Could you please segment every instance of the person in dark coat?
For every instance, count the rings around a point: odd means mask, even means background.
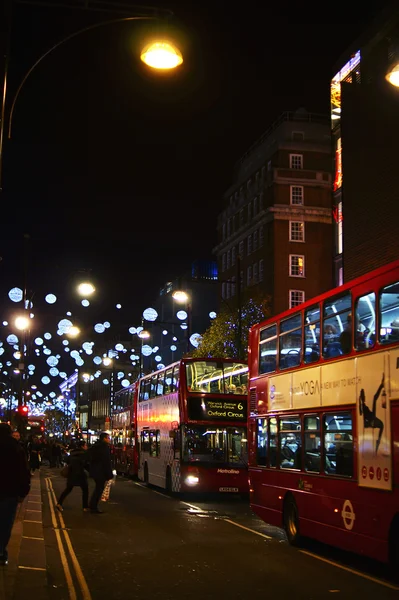
[[[80,486],[82,490],[82,502],[84,511],[88,511],[88,480],[86,470],[88,468],[87,457],[87,444],[83,441],[78,444],[76,448],[71,451],[67,460],[68,468],[68,472],[66,488],[64,490],[61,494],[55,507],[61,512],[63,511],[62,505],[65,499],[70,493],[75,486]]]
[[[26,497],[30,490],[30,472],[25,453],[19,442],[11,436],[12,431],[10,426],[6,423],[0,423],[0,565],[6,565],[8,561],[8,555],[7,548],[16,514],[18,504],[22,499]]]
[[[107,481],[113,478],[113,473],[111,457],[109,445],[110,443],[110,438],[108,434],[104,432],[101,433],[98,441],[90,448],[89,453],[90,475],[94,480],[95,484],[95,488],[91,496],[89,504],[90,511],[93,513],[99,513],[103,512],[98,509],[98,503],[100,499]]]
[[[29,458],[29,462],[30,470],[33,475],[36,469],[40,469],[40,458],[41,446],[37,437],[36,436],[32,436],[27,446]]]

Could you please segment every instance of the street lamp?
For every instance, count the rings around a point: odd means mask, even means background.
[[[107,25],[131,21],[158,21],[158,15],[162,14],[169,17],[174,14],[168,9],[162,9],[146,7],[136,7],[137,12],[148,11],[148,14],[143,14],[132,16],[126,16],[95,23],[78,30],[67,36],[55,44],[41,56],[31,67],[22,79],[12,99],[8,119],[8,139],[11,139],[12,127],[12,121],[16,102],[23,87],[26,81],[30,75],[42,61],[51,53],[63,44],[79,35],[98,28]],[[157,40],[145,46],[141,53],[141,60],[151,68],[164,70],[176,68],[183,62],[182,54],[171,42],[163,40]],[[6,50],[4,64],[2,103],[0,119],[0,191],[2,191],[2,171],[4,136],[6,129],[6,110],[8,75],[9,65],[10,31],[11,27],[9,22],[8,35],[5,46]],[[90,6],[90,10],[100,12],[106,10],[106,7],[96,9]],[[31,1],[30,4],[36,4],[40,5],[40,2]],[[130,9],[134,8],[126,5],[126,9]],[[117,8],[123,8],[120,4]]]
[[[81,282],[77,287],[78,294],[86,298],[91,295],[95,292],[95,287],[89,282]]]
[[[142,328],[140,332],[139,331],[138,336],[141,340],[140,356],[139,365],[139,377],[141,377],[143,373],[143,352],[142,354],[143,346],[143,340],[146,339],[150,338],[150,334],[151,335],[149,331]],[[143,326],[143,322],[142,320],[142,324]]]
[[[187,352],[191,351],[190,350],[190,346],[191,324],[191,314],[192,310],[191,303],[191,298],[189,294],[182,290],[177,290],[173,292],[172,297],[176,302],[186,304],[187,312]]]

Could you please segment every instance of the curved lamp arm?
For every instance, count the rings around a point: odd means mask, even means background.
[[[156,20],[157,16],[146,15],[148,16],[141,16],[123,17],[105,21],[88,26],[73,33],[67,36],[55,44],[40,57],[31,67],[24,76],[15,93],[12,101],[8,123],[8,139],[11,139],[12,126],[12,122],[15,105],[21,91],[21,90],[29,76],[42,61],[46,57],[64,43],[85,32],[107,25],[123,22],[137,20]]]

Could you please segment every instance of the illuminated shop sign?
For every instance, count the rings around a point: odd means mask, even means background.
[[[247,400],[225,400],[205,398],[188,398],[187,402],[188,408],[188,417],[190,420],[215,421],[227,421],[232,420],[245,422],[247,418]]]
[[[350,59],[342,68],[333,78],[331,82],[331,113],[332,123],[334,126],[334,120],[340,119],[341,107],[341,82],[348,77],[348,76],[360,63],[361,59],[360,50],[353,55]]]
[[[341,137],[337,141],[335,156],[335,172],[334,185],[333,187],[334,191],[338,190],[342,185],[342,156]]]

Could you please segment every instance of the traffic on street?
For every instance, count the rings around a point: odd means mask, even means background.
[[[290,547],[282,529],[268,526],[251,512],[248,501],[238,496],[215,495],[204,498],[193,496],[175,497],[125,477],[117,477],[112,485],[109,501],[99,503],[104,514],[93,514],[82,511],[80,489],[76,487],[66,500],[62,514],[55,509],[56,499],[63,489],[64,481],[57,469],[43,468],[41,474],[43,513],[43,529],[47,566],[48,600],[66,600],[73,598],[88,600],[136,598],[191,599],[226,597],[232,599],[277,595],[282,598],[324,598],[336,593],[342,598],[397,598],[399,587],[389,577],[387,569],[380,564],[309,542],[300,548]]]

